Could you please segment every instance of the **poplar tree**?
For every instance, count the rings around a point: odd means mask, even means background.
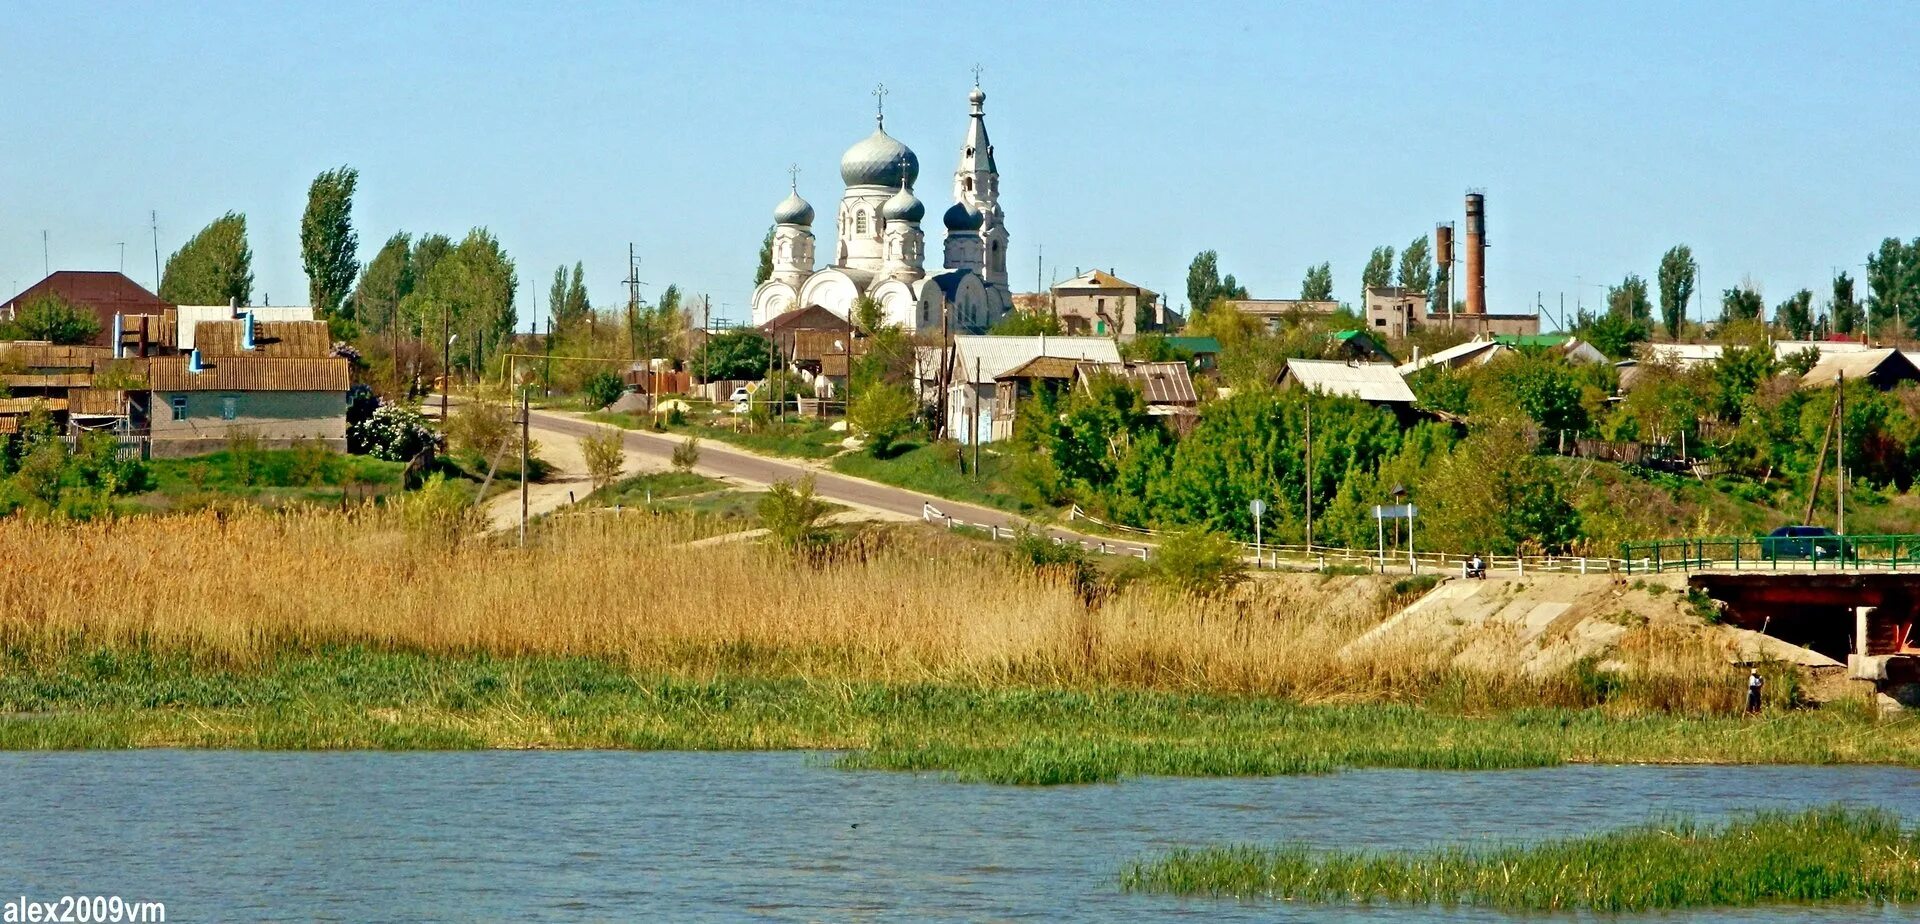
[[[319,173],[310,186],[307,206],[301,221],[301,244],[304,269],[309,279],[309,303],[323,316],[341,311],[358,274],[357,253],[358,238],[351,221],[352,198],[357,184],[357,171],[346,166]]]
[[[246,218],[242,213],[228,212],[201,230],[167,260],[158,295],[163,299],[176,305],[251,304],[251,293],[254,277],[251,269],[252,253],[247,243]]]

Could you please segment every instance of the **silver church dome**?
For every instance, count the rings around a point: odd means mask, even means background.
[[[926,211],[924,204],[907,189],[902,188],[883,203],[881,215],[889,221],[900,220],[918,223],[924,218]]]
[[[950,231],[979,231],[984,225],[984,216],[981,212],[965,202],[957,202],[944,213],[943,220],[946,228]]]
[[[810,226],[814,219],[815,213],[811,205],[798,195],[797,191],[793,191],[774,209],[773,216],[775,223],[805,226]]]
[[[907,146],[877,128],[874,133],[848,149],[841,159],[840,172],[846,186],[911,187],[917,178],[919,166],[917,157]],[[901,160],[905,159],[904,182]]]

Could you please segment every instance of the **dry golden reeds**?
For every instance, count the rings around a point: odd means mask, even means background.
[[[370,508],[353,514],[325,512],[209,514],[64,526],[19,518],[0,522],[0,640],[16,651],[57,653],[75,645],[146,645],[242,665],[259,663],[291,648],[361,645],[454,655],[557,655],[616,659],[637,668],[700,675],[733,673],[907,682],[1105,686],[1286,695],[1309,701],[1422,700],[1445,688],[1465,705],[1579,697],[1566,681],[1493,671],[1463,676],[1447,649],[1401,646],[1343,658],[1334,653],[1383,617],[1384,584],[1374,577],[1300,575],[1256,582],[1226,601],[1182,598],[1136,585],[1090,608],[1068,581],[1014,564],[1003,553],[901,532],[870,535],[822,556],[790,556],[752,542],[689,543],[712,530],[700,520],[634,514],[560,518],[538,532],[529,548],[478,540],[461,543],[422,541],[397,516]]]

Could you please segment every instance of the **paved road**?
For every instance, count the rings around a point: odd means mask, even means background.
[[[710,441],[702,442],[697,472],[761,484],[792,480],[811,474],[814,478],[816,494],[828,500],[920,520],[924,504],[930,504],[942,513],[966,523],[1016,528],[1028,521],[1004,512],[936,497],[841,474],[803,462],[761,456]],[[599,425],[573,415],[535,409],[532,413],[535,427],[575,436],[587,435]],[[683,438],[633,430],[625,430],[626,448],[645,455],[668,458]],[[1092,545],[1104,543],[1111,553],[1141,556],[1143,545],[1137,541],[1088,536],[1068,530],[1049,528],[1047,534]]]

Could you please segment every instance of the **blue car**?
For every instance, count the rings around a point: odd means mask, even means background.
[[[1789,558],[1826,560],[1850,557],[1851,549],[1844,539],[1827,527],[1804,525],[1791,525],[1777,528],[1759,540],[1762,553],[1767,558]]]

